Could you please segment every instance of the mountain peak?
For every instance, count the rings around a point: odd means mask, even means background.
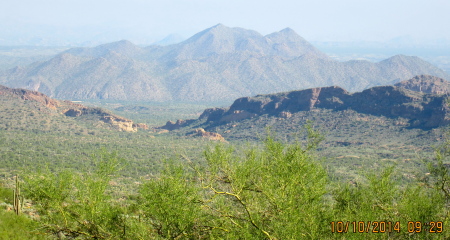
[[[285,28],[280,31],[272,33],[273,34],[266,35],[266,38],[276,42],[282,42],[280,41],[286,42],[284,41],[295,42],[303,42],[307,43],[308,42],[299,35],[292,29],[288,27],[289,28]]]
[[[182,42],[185,38],[178,34],[170,34],[163,39],[152,44],[152,45],[156,45],[165,46],[175,44]]]
[[[177,58],[181,59],[194,58],[201,58],[217,54],[234,53],[238,52],[250,45],[253,47],[261,42],[265,42],[263,36],[255,31],[241,28],[231,28],[221,24],[216,25],[196,34],[185,41],[178,44],[176,51]]]
[[[255,31],[237,27],[232,28],[219,23],[196,34],[189,39],[187,40],[193,39],[197,39],[201,36],[204,36],[210,34],[214,34],[215,36],[230,37],[236,38],[255,37],[262,37],[262,35]]]
[[[219,23],[210,28],[211,29],[226,28],[230,28],[226,26],[221,23]]]
[[[139,49],[141,49],[140,48],[129,41],[127,40],[120,40],[120,41],[104,44],[96,47],[96,49],[108,50],[113,51],[120,53],[124,52],[125,51],[135,51]]]
[[[285,33],[292,33],[297,34],[294,30],[288,27],[286,28],[285,28],[278,32]]]
[[[280,31],[276,32],[270,34],[265,36],[266,39],[272,44],[273,44],[273,48],[276,52],[273,54],[291,58],[292,57],[298,57],[307,54],[311,54],[315,56],[324,59],[329,57],[317,49],[299,35],[292,29],[288,27]]]
[[[122,55],[131,56],[139,53],[143,50],[134,44],[127,40],[120,40],[120,41],[104,44],[98,46],[93,48],[73,48],[66,51],[66,52],[77,56],[88,57],[96,57],[94,58],[102,57],[107,55],[111,52],[115,52]]]
[[[212,34],[225,33],[225,32],[229,33],[233,31],[235,29],[226,26],[220,23],[204,30],[193,36],[194,37],[198,35]]]
[[[387,59],[383,60],[383,62],[402,62],[408,59],[414,58],[418,58],[413,56],[408,56],[401,54],[397,54],[399,55],[395,55]]]

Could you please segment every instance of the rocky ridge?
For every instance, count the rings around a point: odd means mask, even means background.
[[[316,109],[329,109],[336,111],[352,110],[361,113],[392,118],[404,118],[409,120],[409,126],[419,128],[433,128],[450,123],[450,109],[448,105],[446,96],[413,91],[397,86],[383,86],[370,88],[361,92],[351,93],[340,87],[336,86],[324,87],[266,95],[258,95],[254,97],[245,97],[237,99],[229,108],[222,108],[206,109],[200,117],[210,124],[225,124],[231,122],[257,117],[265,114],[285,118],[289,118],[293,113],[301,111],[313,111]],[[414,78],[410,81],[415,81],[418,79]]]
[[[414,78],[396,83],[395,86],[407,89],[414,91],[432,94],[444,94],[448,95],[450,92],[450,83],[444,79],[433,76],[427,75],[421,75],[413,77]]]
[[[118,116],[100,108],[87,107],[70,101],[62,101],[53,99],[40,92],[22,89],[16,89],[10,88],[0,85],[0,95],[12,98],[20,99],[26,101],[30,101],[36,103],[39,107],[40,111],[47,111],[51,114],[62,114],[68,117],[77,118],[75,117],[87,116],[96,118],[97,120],[107,124],[112,128],[120,131],[135,132],[140,128],[145,129],[149,129],[145,124],[136,124],[131,120]]]

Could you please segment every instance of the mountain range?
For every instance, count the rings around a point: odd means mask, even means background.
[[[73,48],[59,54],[48,61],[36,62],[26,67],[16,67],[0,73],[0,83],[8,87],[23,88],[41,92],[53,98],[74,100],[87,99],[105,99],[143,101],[230,101],[239,97],[259,94],[263,94],[324,86],[338,85],[350,91],[360,91],[373,86],[390,84],[422,74],[427,74],[450,80],[450,75],[417,57],[398,55],[376,63],[358,60],[343,62],[333,60],[313,46],[289,28],[264,36],[255,31],[238,28],[230,28],[219,24],[196,34],[183,42],[166,46],[153,45],[148,47],[141,48],[125,40],[102,45],[92,48]]]

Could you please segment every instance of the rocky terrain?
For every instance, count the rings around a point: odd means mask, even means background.
[[[404,118],[409,119],[410,127],[432,128],[448,124],[450,120],[450,109],[447,105],[447,97],[443,96],[421,93],[394,86],[383,86],[370,88],[361,92],[351,93],[340,87],[329,87],[315,88],[276,94],[262,95],[258,95],[254,97],[246,97],[237,99],[229,108],[208,109],[202,114],[200,118],[206,118],[208,122],[222,124],[260,116],[265,114],[285,118],[289,118],[294,113],[302,111],[313,111],[316,109],[329,109],[335,111],[351,110],[361,113],[377,116],[384,116],[390,118]]]
[[[385,86],[373,87],[360,92],[351,93],[340,87],[335,86],[318,88],[239,98],[229,107],[223,108],[210,108],[205,110],[198,119],[182,120],[175,122],[169,122],[160,128],[176,132],[182,135],[190,135],[193,130],[202,128],[206,131],[219,134],[227,140],[238,139],[257,139],[264,135],[265,128],[269,127],[274,131],[289,139],[294,140],[305,124],[311,123],[327,137],[327,146],[372,146],[384,143],[395,146],[408,145],[416,146],[421,144],[435,142],[442,138],[442,127],[450,124],[450,108],[448,104],[447,95],[426,93],[407,89],[399,86],[433,86],[447,84],[442,79],[428,76],[417,76],[409,80],[401,82],[398,86]]]
[[[6,87],[0,85],[0,98],[2,102],[2,113],[4,115],[6,111],[12,110],[14,116],[1,116],[20,124],[23,120],[23,114],[28,115],[27,117],[31,120],[37,122],[42,119],[39,118],[40,115],[46,115],[46,117],[60,118],[63,116],[75,119],[81,121],[91,121],[94,123],[101,123],[109,128],[120,131],[135,132],[140,128],[146,129],[147,126],[140,124],[136,124],[131,120],[113,114],[106,110],[99,108],[88,107],[68,101],[62,101],[53,99],[40,92],[22,89],[15,89]],[[16,106],[20,106],[19,110]],[[3,123],[5,124],[5,119]]]
[[[75,100],[86,99],[107,99],[141,101],[191,101],[195,102],[230,101],[239,97],[334,85],[340,86],[350,91],[360,91],[373,86],[389,84],[421,74],[427,74],[450,80],[449,74],[417,57],[398,55],[376,63],[357,60],[342,62],[333,60],[317,49],[289,28],[264,36],[254,31],[240,28],[229,28],[220,24],[205,30],[178,44],[163,46],[154,45],[142,48],[124,40],[91,48],[78,48],[70,49],[46,61],[34,63],[26,67],[16,67],[0,73],[0,83],[10,87],[23,88],[38,91],[55,98]]]
[[[395,86],[415,91],[420,92],[434,94],[443,94],[448,95],[450,92],[450,84],[447,80],[433,76],[427,75],[421,75],[419,76],[415,76],[414,78],[396,83]]]

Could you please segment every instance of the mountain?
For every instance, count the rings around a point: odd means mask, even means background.
[[[163,39],[152,44],[155,45],[159,45],[163,46],[175,44],[183,41],[184,40],[186,39],[181,36],[182,35],[175,34],[171,34],[169,35]]]
[[[333,60],[317,49],[289,28],[264,36],[255,31],[238,28],[231,28],[219,24],[196,34],[183,42],[166,46],[152,45],[143,49],[125,40],[90,48],[76,48],[67,50],[47,61],[34,63],[26,67],[16,67],[0,73],[0,83],[10,87],[24,88],[42,92],[57,99],[106,99],[144,101],[230,101],[239,97],[323,86],[339,85],[351,91],[359,91],[370,87],[398,81],[422,74],[427,74],[450,80],[449,74],[416,57],[398,55],[377,63],[365,61],[355,61],[341,62]]]
[[[414,78],[396,83],[395,86],[419,92],[434,94],[444,94],[448,95],[450,92],[450,82],[438,77],[427,75],[421,75],[419,76],[415,76]]]
[[[401,87],[391,86],[383,86],[370,88],[361,92],[351,93],[340,87],[333,86],[294,91],[281,93],[239,98],[228,108],[220,108],[206,109],[198,120],[206,119],[206,125],[210,126],[225,125],[234,122],[238,122],[246,119],[257,118],[264,115],[285,118],[289,118],[293,113],[313,111],[324,109],[330,110],[334,112],[341,112],[350,110],[359,113],[366,114],[394,119],[403,119],[409,128],[422,128],[427,129],[447,125],[450,121],[450,108],[447,103],[447,96],[428,94],[409,90]],[[177,124],[189,125],[195,122],[190,120],[188,121],[178,121]],[[173,123],[169,122],[164,128],[171,127],[171,130],[176,128]]]
[[[205,109],[198,119],[180,120],[174,122],[170,121],[159,129],[166,129],[182,135],[190,135],[193,130],[201,128],[209,132],[219,134],[227,140],[251,140],[261,138],[267,127],[286,139],[295,141],[303,126],[311,122],[313,126],[326,136],[325,146],[330,147],[353,145],[356,151],[360,151],[362,146],[373,148],[383,148],[396,149],[400,146],[412,148],[413,152],[422,147],[429,149],[430,144],[436,144],[443,139],[443,128],[450,123],[450,108],[448,104],[448,96],[443,94],[433,94],[410,90],[399,86],[383,86],[373,87],[360,92],[351,93],[338,86],[331,86],[256,96],[237,98],[230,107]],[[441,79],[429,76],[417,76],[407,81],[401,83],[402,87],[408,81],[420,85],[430,85],[432,80],[437,83],[442,83]]]
[[[56,132],[64,132],[70,134],[78,132],[85,132],[89,131],[94,132],[104,129],[131,132],[136,132],[138,128],[147,128],[142,124],[136,124],[130,120],[113,114],[106,110],[99,108],[88,107],[69,101],[62,101],[53,99],[39,92],[30,90],[9,88],[0,85],[0,100],[2,103],[0,107],[0,129],[5,130],[16,130]]]
[[[126,40],[121,40],[121,41],[105,44],[103,44],[93,48],[73,48],[66,51],[63,53],[74,55],[81,57],[101,58],[109,55],[113,53],[117,53],[116,54],[130,57],[135,56],[144,52],[141,48]]]
[[[233,55],[239,56],[243,54],[245,57],[252,56],[256,57],[269,56],[277,56],[287,58],[297,57],[306,54],[311,54],[326,58],[328,57],[319,51],[306,41],[295,33],[292,29],[287,28],[278,32],[263,36],[257,32],[240,28],[231,28],[219,24],[215,26],[198,33],[185,41],[172,47],[172,49],[162,57],[168,59],[186,60],[210,58],[211,57]]]

